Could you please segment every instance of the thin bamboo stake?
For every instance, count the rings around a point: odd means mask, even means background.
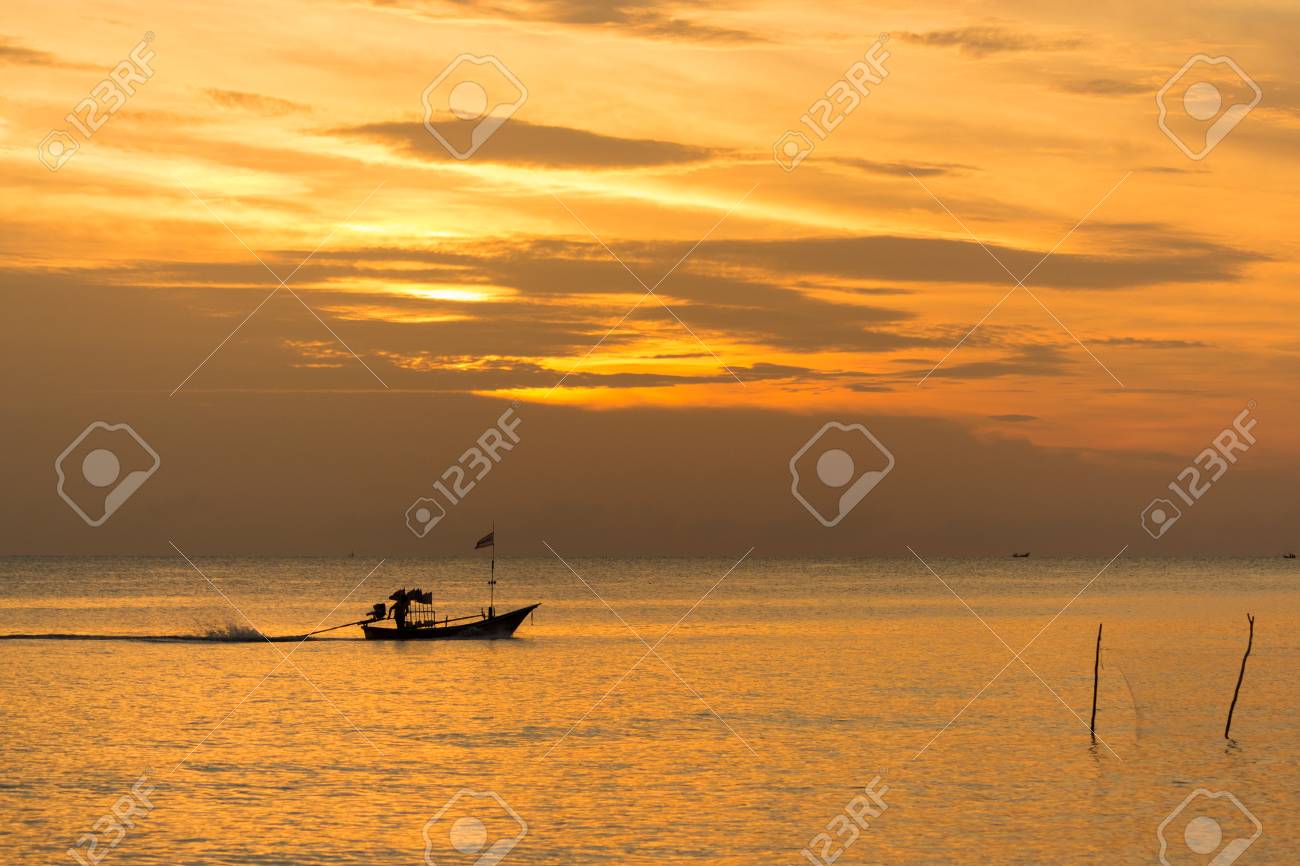
[[[1233,714],[1238,698],[1245,671],[1247,659],[1250,653],[1253,642],[1253,632],[1254,616],[1247,612],[1249,628],[1248,644],[1244,654],[1238,679],[1228,714],[1224,733],[1225,739],[1230,739],[1229,733]]]
[[[1094,742],[1096,741],[1095,727],[1097,704],[1099,673],[1100,650],[1102,633],[1102,624],[1099,622],[1096,647],[1096,653],[1094,665],[1094,686],[1092,711],[1090,723],[1090,733]]]

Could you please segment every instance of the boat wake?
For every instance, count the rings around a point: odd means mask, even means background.
[[[122,634],[54,633],[0,634],[0,640],[27,640],[112,641],[163,643],[260,643],[264,642],[281,643],[318,639],[299,635],[270,636],[252,627],[227,624],[195,633],[162,635]]]
[[[237,643],[242,642],[251,642],[270,639],[258,630],[250,626],[242,626],[234,624],[227,624],[221,627],[209,629],[197,638],[204,641]]]

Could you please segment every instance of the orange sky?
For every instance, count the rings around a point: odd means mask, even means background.
[[[974,433],[1091,452],[1192,454],[1251,399],[1279,429],[1296,420],[1295,161],[1300,119],[1293,45],[1300,14],[1292,3],[1147,5],[1036,3],[730,3],[711,9],[646,0],[597,4],[571,0],[397,2],[232,4],[204,15],[169,4],[11,3],[0,37],[1,266],[11,309],[28,309],[33,326],[9,341],[51,355],[38,374],[76,389],[138,391],[171,401],[274,391],[461,393],[585,407],[742,407],[851,417],[903,416],[949,420]],[[1197,52],[1231,56],[1264,92],[1261,102],[1203,160],[1190,160],[1157,126],[1156,91]],[[460,54],[494,55],[527,90],[526,102],[468,160],[454,160],[425,128],[421,92]],[[74,131],[65,117],[149,32],[155,73],[54,173],[40,164],[35,147],[50,130]],[[888,74],[792,172],[773,160],[773,144],[805,114],[882,35]],[[59,328],[57,306],[110,307],[126,324],[103,340]],[[76,373],[69,358],[84,353],[133,353],[114,382]],[[297,294],[262,307],[278,275]],[[300,317],[292,335],[269,326],[282,315]],[[434,122],[465,132],[440,106]],[[1293,456],[1295,436],[1276,446]]]

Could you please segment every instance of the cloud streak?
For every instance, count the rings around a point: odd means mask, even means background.
[[[974,58],[981,58],[996,54],[1037,51],[1058,51],[1079,48],[1085,43],[1077,37],[1044,36],[1032,33],[1014,30],[998,25],[983,25],[922,32],[904,32],[898,35],[906,41],[930,47],[956,48],[963,55]]]
[[[749,31],[706,23],[699,20],[697,7],[665,3],[658,0],[490,0],[449,0],[444,4],[423,4],[392,0],[370,0],[376,6],[407,10],[423,16],[438,17],[473,15],[491,19],[502,19],[525,23],[542,23],[589,30],[600,30],[643,38],[683,40],[716,43],[749,43],[763,41],[759,35]],[[685,8],[698,14],[687,16]],[[448,11],[440,14],[439,7]]]
[[[216,89],[205,89],[202,93],[215,104],[224,108],[246,111],[256,114],[275,117],[309,110],[308,106],[295,102],[261,94],[240,91]]]
[[[562,168],[620,168],[674,165],[700,162],[726,156],[728,152],[712,148],[659,140],[621,138],[569,127],[542,125],[514,118],[500,128],[475,155],[475,161]],[[332,134],[361,138],[389,145],[404,153],[432,162],[457,162],[421,123],[392,121],[367,124],[330,130]],[[445,130],[450,141],[469,140],[469,132],[477,124],[448,116],[435,121],[440,130]]]
[[[22,41],[12,37],[0,35],[0,65],[32,66],[52,68],[81,69],[94,68],[83,64],[73,63],[48,52],[27,47]]]

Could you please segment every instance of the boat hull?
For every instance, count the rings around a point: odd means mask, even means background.
[[[369,640],[462,640],[469,639],[486,640],[510,638],[525,618],[540,605],[535,604],[509,612],[467,624],[424,627],[413,627],[402,629],[362,624],[364,636]]]

